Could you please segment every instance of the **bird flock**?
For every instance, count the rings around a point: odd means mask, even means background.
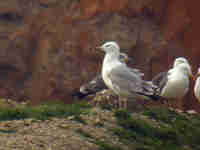
[[[99,50],[105,52],[105,55],[102,66],[101,74],[97,76],[88,83],[81,86],[79,91],[77,95],[82,98],[91,94],[94,94],[105,89],[109,89],[115,93],[119,98],[119,108],[127,108],[127,99],[136,100],[148,100],[157,101],[161,99],[169,100],[173,99],[174,100],[180,100],[186,95],[189,90],[190,82],[190,78],[196,80],[194,88],[194,95],[200,103],[200,67],[197,73],[194,77],[192,73],[191,67],[187,59],[183,57],[179,57],[175,59],[172,68],[165,72],[160,73],[154,77],[153,77],[151,81],[147,81],[143,79],[144,74],[139,69],[133,68],[128,67],[126,63],[129,58],[127,54],[120,52],[120,47],[117,43],[113,41],[109,41],[96,48]]]

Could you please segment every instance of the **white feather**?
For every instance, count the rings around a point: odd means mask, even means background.
[[[194,92],[195,96],[198,100],[200,103],[200,78],[199,76],[196,80],[194,88]]]

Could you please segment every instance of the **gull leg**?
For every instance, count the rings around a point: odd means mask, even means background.
[[[119,109],[124,109],[124,98],[122,98],[121,101],[121,108]]]
[[[167,102],[168,104],[168,108],[171,108],[169,109],[173,108],[173,104],[172,104],[171,100],[169,100]]]
[[[164,103],[167,107],[168,108],[172,107],[170,105],[169,99],[166,99],[164,102]]]
[[[98,106],[100,105],[100,103],[99,99],[97,99],[95,105]]]
[[[123,106],[123,98],[121,97],[120,96],[118,100],[119,108],[120,110]]]
[[[173,98],[172,98],[167,100],[168,108],[172,109],[176,109],[175,108],[177,105],[174,104],[177,103],[179,100],[179,98],[177,102],[177,99]],[[174,102],[175,102],[176,103],[174,103]]]
[[[121,104],[120,108],[122,109],[126,109],[127,107],[127,99],[125,98],[121,98],[121,102],[120,106]]]
[[[119,109],[127,109],[127,99],[122,97],[119,97],[119,102],[118,100],[119,105]]]
[[[118,108],[121,109],[122,105],[121,107],[122,103],[122,99],[123,98],[119,97],[118,102]]]
[[[117,106],[118,104],[118,100],[114,98],[113,101],[113,107],[115,108],[119,107]],[[118,97],[118,99],[119,99],[119,98]]]
[[[178,104],[177,103],[178,109],[183,110],[183,99],[181,98],[179,98],[177,102]]]
[[[128,101],[125,97],[124,99],[124,109],[127,109],[128,105]]]

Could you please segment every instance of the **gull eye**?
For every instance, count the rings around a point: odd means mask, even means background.
[[[185,61],[183,60],[178,61],[181,63],[185,63]]]
[[[104,46],[107,48],[108,48],[111,46],[109,45]]]

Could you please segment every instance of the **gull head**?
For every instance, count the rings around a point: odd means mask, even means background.
[[[120,53],[120,49],[119,45],[115,42],[113,41],[109,41],[111,42],[107,42],[102,45],[103,46],[97,47],[97,48],[105,52],[106,53]]]
[[[177,67],[179,65],[184,63],[189,64],[188,60],[186,58],[182,57],[177,57],[179,58],[176,58],[174,62],[173,67]]]
[[[180,71],[186,75],[191,78],[193,78],[193,76],[190,65],[186,63],[181,63],[183,64],[179,64],[176,68],[180,69]]]

